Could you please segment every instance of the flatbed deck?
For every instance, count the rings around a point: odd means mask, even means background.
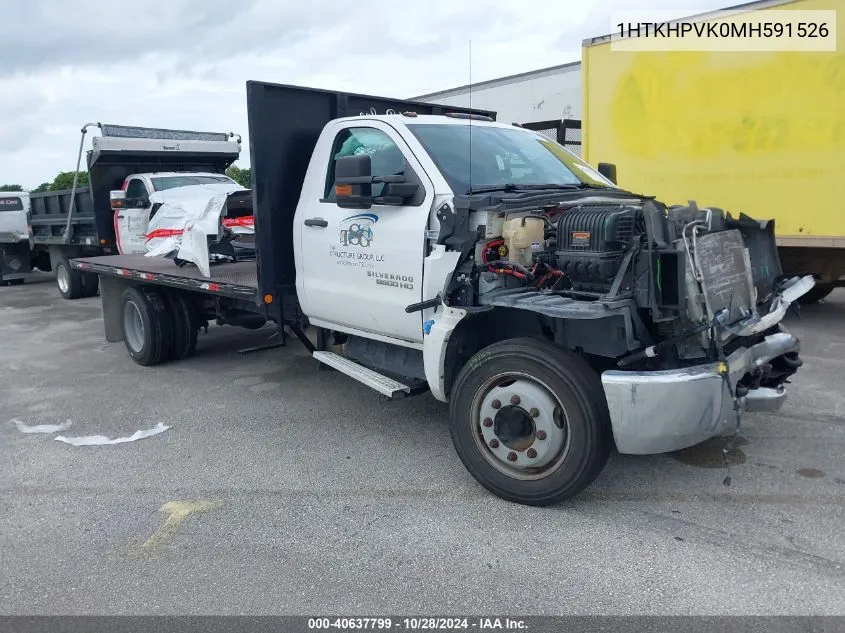
[[[243,299],[257,299],[258,273],[256,261],[245,261],[233,263],[213,264],[210,268],[211,275],[207,279],[195,265],[189,264],[180,267],[170,259],[158,257],[147,257],[141,254],[87,257],[74,259],[70,262],[72,268],[91,273],[131,279],[163,285]]]

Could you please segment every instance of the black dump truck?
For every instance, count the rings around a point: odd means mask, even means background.
[[[136,127],[88,122],[82,129],[77,166],[78,173],[88,128],[98,128],[101,135],[92,137],[92,148],[85,153],[90,185],[77,187],[76,178],[70,190],[26,194],[29,208],[21,207],[21,223],[27,230],[0,231],[0,279],[7,277],[22,282],[24,275],[34,269],[55,272],[60,294],[67,299],[92,296],[98,293],[98,276],[72,269],[68,262],[77,257],[123,253],[118,241],[120,213],[111,207],[110,192],[126,187],[132,180],[137,180],[140,193],[131,203],[135,212],[148,219],[153,207],[147,196],[154,191],[151,178],[162,172],[171,173],[184,172],[222,174],[239,157],[241,139],[233,133],[218,133]],[[143,236],[144,224],[142,220],[140,230]]]

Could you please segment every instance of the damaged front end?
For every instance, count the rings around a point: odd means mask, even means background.
[[[771,221],[760,222],[742,214],[737,219],[717,208],[700,208],[695,204],[669,207],[657,201],[632,194],[599,190],[567,196],[546,193],[504,194],[500,199],[456,200],[456,208],[466,204],[475,219],[477,240],[474,256],[467,246],[471,233],[459,245],[465,254],[443,291],[445,305],[479,310],[504,308],[510,316],[527,312],[537,314],[544,334],[560,346],[584,356],[601,375],[617,447],[621,453],[661,453],[685,448],[717,435],[737,433],[742,412],[779,409],[785,398],[785,384],[801,365],[799,340],[780,325],[790,305],[814,286],[812,277],[784,278]],[[443,212],[440,231],[459,225]]]
[[[651,270],[655,283],[648,299],[651,304],[649,328],[655,333],[655,343],[619,360],[618,368],[601,374],[619,452],[646,455],[682,449],[718,435],[733,435],[738,432],[742,414],[747,411],[773,411],[779,409],[786,398],[785,385],[801,365],[799,340],[780,324],[791,304],[815,285],[812,276],[783,279],[772,222],[759,222],[741,214],[738,220],[718,209],[699,209],[694,202],[685,207],[672,207],[664,214],[668,221],[649,234]],[[669,309],[661,298],[668,295],[674,298]],[[663,267],[668,263],[672,271],[667,275]]]

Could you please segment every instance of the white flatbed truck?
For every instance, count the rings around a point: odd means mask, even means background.
[[[607,165],[600,173],[550,139],[516,125],[495,122],[495,113],[251,81],[247,86],[257,261],[211,266],[210,277],[166,259],[134,255],[73,259],[74,270],[100,276],[106,340],[124,343],[133,360],[148,367],[192,354],[200,324],[211,320],[250,327],[274,321],[282,338],[293,333],[320,362],[393,399],[425,391],[449,405],[449,427],[458,456],[477,481],[498,496],[522,504],[547,505],[573,497],[599,475],[611,450],[634,454],[660,453],[685,448],[715,436],[735,435],[743,411],[778,409],[786,396],[784,383],[800,368],[799,341],[779,324],[791,303],[814,286],[812,278],[785,278],[781,272],[771,223],[695,205],[668,208],[653,198],[618,188]],[[304,333],[304,321],[316,330],[316,344]]]

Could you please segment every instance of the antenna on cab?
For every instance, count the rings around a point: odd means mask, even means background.
[[[472,103],[472,44],[470,38],[469,43],[469,107],[470,111],[469,122],[469,189],[472,190],[472,120],[473,116]]]

